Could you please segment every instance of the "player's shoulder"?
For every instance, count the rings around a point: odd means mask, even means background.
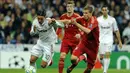
[[[114,17],[109,15],[109,17],[111,20],[115,20],[115,18]]]
[[[36,25],[38,21],[37,18],[38,17],[34,18],[33,22],[33,26],[35,23]]]
[[[98,16],[100,17],[97,17],[97,21],[98,20],[102,19],[102,16]]]
[[[67,13],[65,13],[60,16],[63,17],[67,15]]]

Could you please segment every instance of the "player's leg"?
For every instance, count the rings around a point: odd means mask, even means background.
[[[45,45],[47,46],[43,46],[42,53],[42,58],[41,67],[44,68],[45,68],[51,64],[53,55],[54,55],[53,46],[54,45]]]
[[[64,61],[66,57],[66,53],[65,52],[61,52],[60,54],[59,67],[59,73],[62,73],[64,68]]]
[[[86,54],[82,54],[84,55],[80,55],[78,59],[78,63],[79,62],[83,60],[86,64],[87,61],[87,57]]]
[[[63,41],[61,45],[60,53],[59,66],[58,65],[59,69],[58,68],[59,72],[59,73],[63,73],[64,65],[64,61],[66,57],[66,54],[68,54],[69,50],[68,44],[67,43],[63,43]]]
[[[83,60],[86,64],[87,59],[86,54],[82,54],[84,55],[80,55],[78,58],[78,62],[82,61]],[[74,49],[75,49],[77,45],[74,44],[72,47],[71,52],[72,55]]]
[[[104,58],[104,71],[102,72],[107,73],[108,68],[110,63],[110,52],[106,52]]]
[[[30,62],[30,66],[31,66],[35,67],[35,63],[38,58],[37,56],[31,55]]]
[[[79,44],[74,50],[71,57],[71,63],[72,63],[67,69],[67,73],[70,73],[77,65],[79,61],[78,58],[79,60],[79,56],[83,54],[82,49],[81,48],[85,47],[81,44]]]
[[[35,73],[36,71],[36,67],[35,63],[39,56],[40,58],[41,54],[41,49],[37,46],[39,45],[36,45],[32,48],[31,53],[30,62],[30,66],[26,68],[26,73],[28,73],[28,70],[30,72],[31,71]]]
[[[86,50],[87,58],[87,67],[84,72],[85,73],[91,73],[92,70],[95,64],[95,63],[97,56],[98,52],[98,48],[93,48],[95,49],[91,48],[91,51],[89,47],[89,49],[85,48],[88,50]],[[89,52],[88,53],[88,51],[89,51]]]
[[[104,65],[104,55],[105,53],[104,44],[101,44],[100,42],[99,48],[99,52],[100,62],[102,65],[103,67]]]
[[[111,52],[112,44],[106,44],[105,50],[106,48],[104,58],[104,71],[102,72],[107,73],[108,67],[109,69],[110,60],[110,56]]]

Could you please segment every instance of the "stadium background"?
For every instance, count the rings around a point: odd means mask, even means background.
[[[20,68],[24,68],[27,64],[28,66],[29,58],[30,54],[29,51],[36,42],[36,41],[38,38],[38,36],[35,36],[31,37],[29,33],[33,19],[36,17],[36,11],[42,8],[42,7],[46,9],[47,11],[47,17],[51,17],[57,19],[59,19],[60,15],[61,15],[66,12],[65,5],[65,4],[67,0],[0,0],[0,73],[24,73],[24,70]],[[120,32],[122,41],[123,43],[123,48],[121,49],[119,49],[117,45],[118,43],[117,39],[115,37],[114,40],[113,51],[111,57],[111,61],[110,68],[112,68],[108,71],[111,73],[115,73],[116,71],[119,73],[120,73],[121,70],[124,73],[130,73],[130,44],[130,0],[75,0],[75,12],[80,13],[78,14],[82,15],[82,8],[86,5],[93,5],[95,6],[95,10],[94,15],[96,16],[100,16],[101,14],[101,7],[104,5],[108,5],[109,9],[109,14],[114,17],[116,18]],[[46,72],[51,71],[48,73],[58,72],[57,68],[58,68],[59,53],[60,45],[60,44],[61,41],[59,39],[56,43],[55,50],[54,60],[54,64],[50,67],[47,69],[40,69],[40,66],[39,64],[41,60],[39,59],[37,62],[37,66],[40,70],[39,71],[38,73]],[[80,73],[84,71],[82,70],[86,67],[84,62],[81,62],[77,67],[75,70],[76,73],[78,72]],[[100,64],[97,59],[97,63],[95,67],[96,68],[100,69],[99,70],[94,70],[94,72],[92,73],[99,72],[97,73],[102,73]],[[70,62],[69,60],[70,56],[68,55],[66,60],[65,63],[65,68],[69,66]]]

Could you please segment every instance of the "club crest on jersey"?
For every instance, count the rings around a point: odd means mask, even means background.
[[[92,28],[92,24],[91,24],[87,27]]]

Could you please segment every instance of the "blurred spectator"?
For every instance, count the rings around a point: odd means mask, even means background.
[[[75,12],[80,13],[78,14],[82,15],[82,9],[80,1],[77,1],[76,3]]]
[[[130,14],[128,5],[126,5],[124,11],[124,13],[125,19],[130,20]]]
[[[126,45],[130,44],[130,41],[128,37],[127,36],[123,36],[123,44]]]
[[[11,13],[10,9],[7,13],[7,14],[4,18],[6,22],[9,22],[11,19]]]
[[[124,36],[128,37],[128,42],[130,39],[130,22],[129,20],[128,25],[124,30],[123,33],[123,37],[126,37]]]
[[[13,22],[10,20],[8,23],[8,24],[5,28],[4,30],[5,36],[11,35],[13,39],[14,35],[14,31],[13,26]]]
[[[0,43],[1,45],[4,41],[5,37],[4,31],[0,25]]]
[[[0,14],[0,25],[2,28],[3,30],[7,25],[7,23],[5,19],[4,18],[4,14]]]
[[[31,21],[31,23],[36,16],[36,11],[34,7],[33,9],[32,7],[31,12],[30,11],[27,15],[27,20]]]

